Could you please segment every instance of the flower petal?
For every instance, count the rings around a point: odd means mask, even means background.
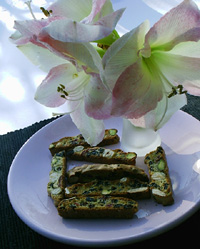
[[[170,53],[170,54],[186,56],[186,57],[199,58],[200,58],[200,41],[195,42],[193,41],[189,41],[187,42],[183,42],[176,45],[173,49],[169,51]]]
[[[111,89],[113,88],[116,81],[123,71],[129,66],[134,63],[135,63],[138,58],[138,52],[142,47],[144,43],[144,41],[145,35],[149,28],[149,22],[147,21],[131,31],[127,33],[111,45],[111,46],[107,51],[103,58],[102,63],[103,63],[104,73],[101,77],[105,77],[104,81],[109,84]]]
[[[70,94],[68,98],[74,100],[83,98],[83,89],[85,85],[88,81],[89,80],[89,76],[84,73],[84,71],[78,73],[76,69],[72,64],[68,63],[69,64],[63,64],[56,67],[52,68],[47,76],[41,84],[37,89],[35,96],[35,100],[36,100],[40,103],[48,107],[57,107],[65,103],[66,99],[61,97],[62,93],[58,93],[57,89],[61,83],[65,87],[65,91]]]
[[[17,29],[13,34],[9,37],[10,41],[16,44],[25,44],[29,42],[29,38],[25,37],[24,39],[22,35]]]
[[[185,94],[181,95],[176,95],[171,98],[167,98],[167,96],[163,96],[163,100],[159,101],[157,107],[143,116],[137,119],[130,119],[130,121],[133,125],[138,126],[144,128],[150,128],[156,130],[160,129],[165,123],[167,123],[174,113],[187,104],[187,99]]]
[[[175,49],[169,52],[156,52],[153,54],[155,62],[157,60],[157,64],[160,70],[166,79],[174,85],[176,85],[176,86],[180,84],[184,86],[187,91],[191,94],[195,95],[200,96],[200,69],[199,71],[200,65],[200,58],[195,58],[174,54],[172,53],[177,51]]]
[[[52,39],[50,36],[42,34],[39,38],[42,43],[46,47],[52,52],[61,57],[71,62],[82,70],[82,66],[86,66],[90,71],[99,73],[99,70],[102,70],[101,58],[100,56],[95,49],[90,43],[75,43],[61,42],[57,40]]]
[[[179,5],[171,10],[158,21],[149,31],[146,36],[145,43],[145,47],[151,47],[151,49],[168,50],[172,49],[175,45],[181,42],[188,41],[198,41],[200,38],[200,12],[197,6],[193,1],[189,0],[185,0]]]
[[[112,100],[111,96],[111,92],[105,87],[100,78],[99,74],[95,74],[91,75],[90,81],[87,85],[84,90],[85,100],[85,108],[87,115],[96,119],[105,119],[110,117],[111,107],[111,100]]]
[[[80,21],[84,18],[89,15],[92,9],[92,0],[57,0],[56,2],[49,6],[48,10],[52,10],[52,15],[55,16],[63,16],[76,21]]]
[[[148,66],[140,59],[135,63],[127,68],[121,75],[117,81],[113,91],[113,101],[112,114],[115,116],[122,116],[130,119],[134,118],[138,118],[144,115],[148,112],[156,108],[157,104],[162,98],[162,82],[157,72],[156,68],[151,68],[152,71],[149,71]]]
[[[25,44],[31,41],[37,45],[42,46],[37,40],[37,37],[42,29],[46,26],[53,21],[62,19],[62,17],[48,17],[50,18],[39,20],[33,20],[19,21],[15,21],[14,27],[17,31],[17,33],[15,32],[11,37],[11,39],[16,43],[14,44],[20,45]]]
[[[70,19],[66,18],[63,20],[57,20],[53,22],[52,22],[42,30],[41,37],[43,36],[47,36],[48,35],[54,39],[57,40],[64,42],[89,42],[101,39],[109,35],[115,27],[122,14],[124,10],[125,9],[121,9],[110,14],[105,17],[101,18],[99,21],[95,23],[95,25],[81,23]],[[67,30],[68,32],[65,31]]]
[[[92,10],[89,16],[88,16],[81,21],[81,22],[86,24],[87,23],[93,23],[100,19],[100,17],[102,17],[109,14],[113,12],[112,3],[111,4],[110,0],[93,0]]]
[[[34,45],[33,43],[28,43],[24,45],[19,45],[18,47],[21,52],[27,56],[27,57],[34,65],[39,66],[40,69],[46,72],[49,72],[50,69],[61,64],[67,63],[68,62],[64,59],[58,56],[53,53],[51,53],[48,49]]]
[[[86,114],[85,109],[84,102],[83,99],[80,103],[78,108],[70,114],[72,120],[80,131],[83,136],[87,142],[88,143],[92,146],[95,146],[102,141],[105,133],[105,129],[104,124],[102,120],[97,120],[90,117]],[[70,107],[71,105],[71,110],[74,110],[74,107],[75,103],[71,102],[69,102]]]

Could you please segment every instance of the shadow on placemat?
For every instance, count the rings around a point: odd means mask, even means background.
[[[188,104],[182,108],[182,110],[188,113],[197,119],[200,120],[200,97],[195,96],[187,94]]]

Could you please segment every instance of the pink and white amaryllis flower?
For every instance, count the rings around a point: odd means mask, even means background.
[[[34,20],[25,21],[16,21],[15,26],[16,32],[12,35],[11,39],[16,43],[18,47],[33,63],[37,65],[42,69],[49,72],[47,76],[38,88],[36,92],[35,99],[40,103],[49,107],[57,107],[67,102],[70,114],[73,121],[84,137],[89,144],[94,145],[98,144],[102,139],[104,135],[104,125],[102,120],[96,120],[87,115],[87,110],[96,109],[103,109],[102,95],[107,94],[107,90],[100,78],[100,72],[102,68],[101,58],[94,46],[89,43],[90,42],[101,39],[108,36],[113,30],[124,10],[114,11],[110,0],[59,0],[50,6],[48,10],[42,9],[47,16],[47,18],[40,20],[36,20],[33,13]],[[116,39],[113,33],[109,39]]]
[[[171,10],[165,15],[150,29],[148,21],[144,22],[140,26],[129,32],[115,42],[108,50],[103,58],[103,62],[104,72],[102,77],[112,90],[112,104],[109,105],[111,115],[124,117],[131,120],[131,122],[137,126],[158,129],[170,118],[172,114],[186,104],[185,90],[194,95],[200,96],[200,16],[200,12],[194,1],[186,0],[175,8]],[[103,118],[100,114],[98,118]]]

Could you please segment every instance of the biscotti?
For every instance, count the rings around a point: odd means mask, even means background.
[[[80,183],[84,183],[92,181],[96,179],[98,180],[102,180],[106,179],[113,180],[120,179],[124,177],[128,177],[134,179],[138,179],[142,181],[146,182],[150,181],[147,175],[144,171],[144,170],[137,167],[133,165],[119,164],[83,164],[85,165],[75,167],[68,171],[67,174],[67,179],[68,183],[72,184],[80,182]]]
[[[132,152],[123,152],[123,151],[119,149],[113,150],[105,148],[99,147],[93,147],[85,148],[82,146],[78,146],[73,149],[68,151],[67,152],[67,156],[75,160],[92,162],[96,163],[113,164],[124,164],[135,165],[136,157],[137,157],[136,153]]]
[[[106,195],[124,197],[134,199],[143,199],[150,198],[150,192],[149,188],[148,183],[142,182],[138,180],[134,180],[129,178],[124,177],[124,178],[116,180],[95,180],[88,183],[80,183],[74,184],[65,188],[65,198],[69,198],[77,196],[95,196]]]
[[[97,219],[104,218],[108,219],[112,218],[123,219],[128,219],[133,218],[134,214],[138,211],[138,205],[136,201],[130,199],[124,198],[119,198],[107,196],[98,196],[94,197],[74,197],[69,199],[65,199],[60,202],[57,208],[59,215],[64,218],[73,219],[87,218],[88,219]]]
[[[169,205],[173,204],[174,200],[172,194],[172,189],[171,182],[168,169],[165,153],[162,147],[158,147],[156,150],[146,155],[145,159],[145,163],[147,164],[149,171],[150,178],[150,182],[149,186],[150,186],[152,194],[156,202],[160,203],[164,205]]]
[[[51,163],[51,170],[49,174],[49,182],[47,186],[47,191],[49,196],[54,200],[54,204],[57,206],[62,199],[64,198],[65,194],[65,182],[66,166],[66,162],[65,151],[61,151],[63,152],[56,153],[53,157]]]
[[[52,155],[53,155],[58,152],[63,150],[67,151],[74,148],[74,147],[79,146],[89,147],[89,145],[85,140],[81,134],[76,136],[70,137],[65,137],[56,142],[51,143],[49,147],[49,149]],[[119,137],[117,134],[117,130],[115,129],[107,129],[106,131],[105,129],[105,134],[103,139],[98,146],[104,146],[118,143],[119,141]]]

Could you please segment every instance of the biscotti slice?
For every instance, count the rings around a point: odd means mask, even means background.
[[[149,185],[151,189],[152,194],[156,201],[156,202],[160,203],[164,205],[169,205],[173,204],[174,200],[172,194],[172,187],[167,164],[165,153],[162,147],[158,147],[156,150],[146,155],[145,160],[145,164],[147,164],[149,171],[150,179],[150,183]]]
[[[133,165],[119,164],[83,164],[85,165],[75,167],[68,171],[67,173],[67,177],[68,183],[72,184],[80,182],[83,183],[89,182],[96,179],[99,180],[109,179],[110,180],[120,179],[124,177],[128,177],[134,179],[138,179],[142,181],[146,182],[150,181],[147,175],[144,171],[144,170],[137,167]]]
[[[93,196],[106,195],[124,197],[134,199],[143,199],[150,198],[150,190],[148,184],[135,179],[134,180],[129,178],[124,177],[124,178],[116,180],[95,180],[88,183],[80,183],[74,184],[65,188],[65,196],[66,198],[70,198],[76,196]]]
[[[58,152],[63,150],[67,151],[74,148],[74,147],[79,146],[89,147],[90,146],[85,140],[81,134],[76,136],[70,137],[65,137],[56,142],[51,143],[49,147],[49,149],[52,155],[53,155]],[[104,146],[118,143],[119,141],[119,137],[117,134],[117,129],[107,129],[106,131],[105,129],[105,134],[103,139],[98,146]]]
[[[96,163],[109,164],[124,164],[135,165],[136,157],[137,157],[136,153],[132,152],[123,152],[123,151],[119,149],[113,150],[105,148],[99,147],[93,147],[85,148],[82,146],[78,146],[73,149],[68,151],[67,152],[67,156],[75,160],[92,162]]]
[[[74,197],[69,199],[65,199],[60,202],[58,207],[57,207],[59,215],[64,218],[71,219],[81,219],[79,218],[94,219],[102,218],[111,219],[131,219],[138,210],[138,204],[136,201],[126,198],[119,198],[107,196],[86,197]]]
[[[66,162],[65,151],[61,151],[63,152],[56,153],[53,157],[51,163],[51,170],[49,174],[49,182],[47,186],[47,191],[49,196],[54,200],[54,204],[57,206],[59,202],[63,199],[64,199],[65,193],[65,186],[66,188],[65,182],[66,166]]]

